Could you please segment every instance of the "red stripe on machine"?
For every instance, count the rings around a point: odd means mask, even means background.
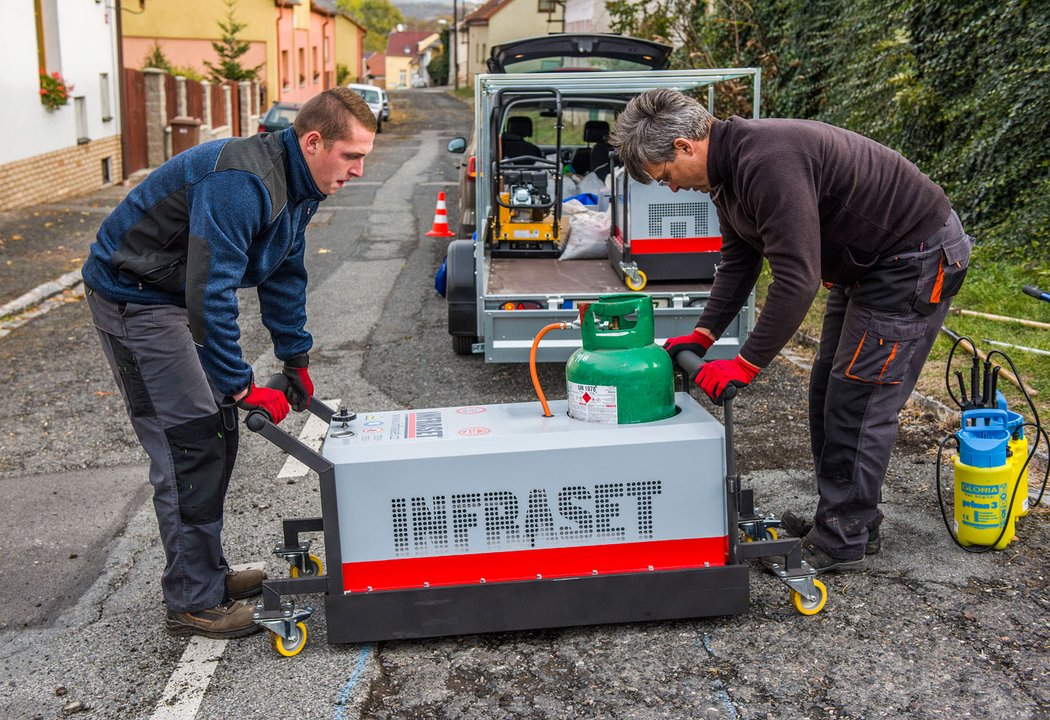
[[[696,252],[719,252],[721,247],[721,236],[714,237],[680,238],[639,238],[630,240],[630,246],[632,254],[672,254]]]
[[[413,411],[412,413],[408,413],[407,423],[406,438],[415,438],[416,434],[416,415]]]
[[[648,571],[650,567],[654,570],[672,570],[724,565],[728,546],[728,537],[717,537],[551,548],[543,549],[437,556],[343,563],[344,592],[392,590],[500,582],[588,576],[593,575]]]

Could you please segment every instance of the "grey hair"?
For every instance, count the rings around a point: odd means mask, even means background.
[[[614,132],[609,139],[609,143],[616,148],[628,174],[638,182],[649,183],[654,180],[644,168],[669,162],[675,158],[674,140],[679,137],[695,140],[702,140],[707,137],[713,117],[700,103],[678,91],[667,88],[657,88],[643,93],[632,99],[617,119]]]

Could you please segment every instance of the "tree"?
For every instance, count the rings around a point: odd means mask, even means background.
[[[447,51],[449,40],[449,31],[447,25],[440,31],[440,41],[442,49],[442,53],[437,55],[428,63],[426,70],[433,85],[444,85],[448,84],[449,69],[449,56]]]
[[[159,43],[155,41],[153,45],[143,61],[143,67],[159,69],[166,71],[170,70],[171,66],[169,61],[165,55]]]
[[[251,68],[246,68],[241,65],[240,58],[249,51],[251,46],[249,42],[239,39],[239,34],[247,27],[246,23],[239,22],[234,15],[234,8],[237,0],[223,0],[228,9],[225,22],[220,21],[218,25],[222,31],[221,42],[212,42],[212,46],[219,58],[220,63],[215,65],[208,61],[203,62],[211,73],[212,81],[219,82],[226,80],[238,81],[255,79],[262,65]]]
[[[347,12],[361,25],[368,31],[364,39],[364,52],[385,52],[388,36],[391,30],[404,21],[402,13],[388,0],[337,0],[338,7]]]

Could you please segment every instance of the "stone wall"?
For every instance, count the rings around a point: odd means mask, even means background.
[[[43,198],[50,202],[64,198],[93,192],[107,185],[122,182],[121,137],[115,135],[9,163],[0,165],[0,211],[16,209],[40,203]],[[108,183],[104,178],[103,161],[108,161]]]

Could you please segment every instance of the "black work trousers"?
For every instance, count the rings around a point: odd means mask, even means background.
[[[862,559],[869,534],[883,519],[878,503],[898,428],[898,415],[910,395],[949,308],[951,299],[959,290],[968,267],[973,238],[966,235],[954,210],[942,228],[913,252],[883,258],[865,270],[859,282],[849,287],[831,286],[829,291],[818,352],[812,369],[809,393],[810,432],[819,499],[809,541],[837,559]]]

